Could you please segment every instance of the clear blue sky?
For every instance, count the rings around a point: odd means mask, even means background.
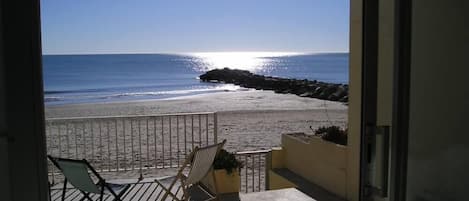
[[[349,0],[41,0],[43,54],[101,53],[174,53],[197,52],[235,51],[276,51],[299,52],[348,52],[349,22]]]

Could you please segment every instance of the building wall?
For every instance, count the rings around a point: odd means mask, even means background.
[[[318,137],[313,137],[306,142],[302,139],[286,134],[282,135],[282,147],[284,148],[285,166],[287,168],[296,174],[313,183],[345,199],[347,195],[347,163],[346,159],[347,155],[347,147],[323,140]]]
[[[469,186],[469,163],[468,159],[469,151],[469,134],[467,130],[469,109],[469,90],[467,81],[469,73],[469,11],[469,2],[465,0],[413,0],[412,19],[411,66],[409,145],[408,156],[407,191],[407,200],[467,200],[467,186]]]
[[[361,106],[362,70],[362,14],[363,0],[350,0],[350,43],[349,80],[350,84],[349,93],[348,127],[349,131],[348,142],[347,165],[346,196],[347,200],[354,201],[359,200],[359,184],[360,150],[361,115]]]

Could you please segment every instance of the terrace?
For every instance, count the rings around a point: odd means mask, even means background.
[[[154,181],[155,177],[165,182],[169,175],[174,175],[190,152],[197,146],[202,147],[218,142],[218,126],[217,113],[211,112],[203,113],[187,113],[144,116],[117,116],[74,118],[55,118],[46,120],[47,144],[47,151],[49,155],[66,158],[87,159],[99,173],[109,180],[117,182],[141,181],[130,188],[123,197],[124,200],[157,200],[163,190]],[[282,135],[282,148],[237,152],[236,157],[245,165],[240,171],[240,194],[224,194],[221,200],[272,200],[281,198],[299,200],[342,200],[345,182],[328,172],[324,172],[321,168],[333,168],[327,166],[329,161],[321,165],[325,160],[311,157],[318,160],[310,162],[319,167],[308,170],[299,170],[297,163],[304,160],[298,157],[305,154],[311,154],[319,151],[303,149],[295,144],[295,138],[289,135]],[[61,200],[62,193],[63,177],[50,162],[49,166],[49,181],[51,185],[51,200]],[[67,189],[65,200],[80,200],[82,197],[80,192],[72,187]],[[336,146],[317,142],[315,146],[328,152]],[[203,194],[195,190],[191,192],[193,200],[203,200]],[[338,167],[339,172],[343,175],[345,167]],[[113,196],[107,196],[103,200],[112,200]],[[320,179],[315,178],[308,175],[319,175]],[[337,160],[344,160],[339,155]]]

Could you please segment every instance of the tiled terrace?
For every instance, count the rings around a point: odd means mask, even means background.
[[[254,201],[263,200],[274,201],[278,200],[305,201],[316,201],[316,200],[295,188],[288,188],[286,189],[274,190],[243,194],[228,194],[220,196],[222,201]],[[153,179],[146,179],[131,186],[123,196],[122,201],[135,201],[158,200],[162,199],[163,193],[162,188],[157,183],[153,182]],[[65,200],[68,201],[77,201],[82,200],[83,196],[76,188],[68,188],[66,193]],[[190,192],[191,196],[191,200],[205,200],[209,198],[203,191],[196,189],[192,189]],[[62,200],[62,186],[56,186],[51,189],[51,201],[57,201]],[[108,201],[114,200],[114,197],[110,195],[105,195],[103,200]],[[99,200],[99,195],[94,194],[89,196],[94,200]],[[167,178],[162,180],[169,183],[171,178]],[[167,200],[171,200],[169,197]]]

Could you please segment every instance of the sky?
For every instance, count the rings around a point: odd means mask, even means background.
[[[89,54],[112,53],[180,53],[203,52],[252,52],[256,51],[279,52],[301,52],[305,53],[326,52],[348,52],[349,26],[349,0],[41,0],[42,45],[44,54]]]

